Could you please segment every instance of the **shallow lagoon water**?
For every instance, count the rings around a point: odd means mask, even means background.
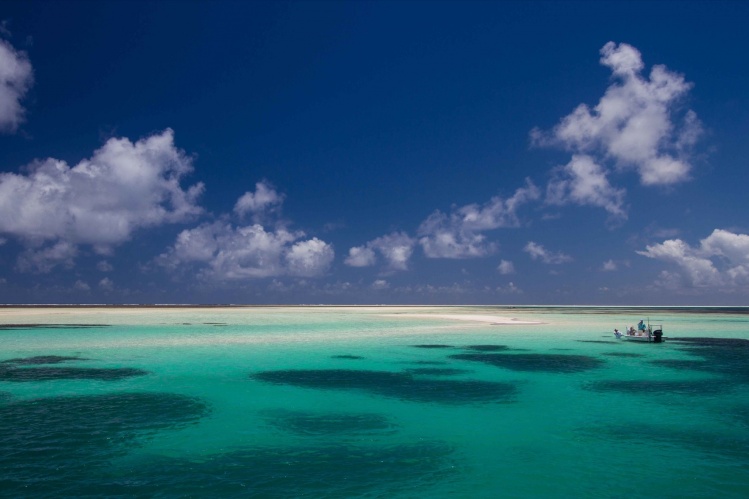
[[[290,308],[2,309],[0,326],[0,490],[4,495],[77,496],[88,494],[295,497],[745,497],[749,486],[749,375],[749,317],[744,311],[478,307],[360,308]],[[647,317],[664,325],[667,342],[661,345],[615,342],[611,331]],[[449,315],[514,317],[541,324],[498,325],[444,318]]]

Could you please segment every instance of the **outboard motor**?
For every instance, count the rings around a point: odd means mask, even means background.
[[[663,338],[663,333],[661,329],[658,329],[653,332],[653,342],[656,343],[660,343],[663,341],[662,336]]]

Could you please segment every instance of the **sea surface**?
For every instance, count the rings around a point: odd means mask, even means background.
[[[117,308],[0,308],[0,497],[134,496],[143,497],[366,497],[495,498],[499,497],[744,498],[749,496],[749,309],[528,307],[349,307]],[[642,320],[664,325],[665,344],[638,344],[616,340],[612,332]],[[497,323],[447,316],[498,316]],[[500,324],[502,316],[538,324]]]

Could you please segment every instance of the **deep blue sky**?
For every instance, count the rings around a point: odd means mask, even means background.
[[[10,2],[0,5],[0,81],[6,90],[0,99],[0,303],[300,303],[675,304],[746,305],[749,297],[749,233],[746,171],[749,152],[749,4],[742,2],[188,2]]]

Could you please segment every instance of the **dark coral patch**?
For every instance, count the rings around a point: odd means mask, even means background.
[[[477,353],[475,354],[462,354],[450,355],[451,359],[474,361],[484,363],[517,371],[529,371],[563,373],[577,373],[600,367],[604,362],[593,357],[581,355],[543,354],[512,354],[490,353]]]
[[[625,352],[605,352],[601,354],[603,355],[615,357],[630,358],[635,358],[644,357],[644,354]]]
[[[72,329],[93,328],[108,327],[111,325],[105,324],[49,324],[27,323],[25,324],[0,324],[0,330],[15,330],[38,329]]]
[[[699,428],[690,428],[682,429],[664,425],[652,424],[643,425],[638,423],[636,427],[625,425],[597,427],[583,431],[595,436],[618,440],[627,440],[645,443],[649,445],[656,443],[679,447],[712,455],[720,455],[726,458],[745,460],[749,457],[749,439],[740,435],[725,433],[718,433]]]
[[[669,341],[672,342],[684,343],[695,346],[706,347],[744,348],[749,349],[749,340],[745,339],[731,338],[690,337],[669,337]]]
[[[79,437],[84,440],[97,439],[99,432],[107,430],[128,431],[155,430],[193,422],[207,413],[207,406],[195,398],[167,393],[119,393],[105,395],[54,397],[29,400],[20,400],[0,409],[0,441],[5,441],[5,437],[16,435],[21,437],[15,444],[42,443],[46,438],[60,437],[63,431],[72,439]]]
[[[181,427],[195,422],[207,412],[207,407],[195,399],[179,395],[160,393],[126,393],[93,396],[59,397],[14,401],[0,406],[0,481],[3,493],[12,496],[106,495],[105,490],[95,491],[85,489],[95,482],[95,473],[103,468],[108,460],[125,453],[135,441],[164,429]]]
[[[706,361],[694,360],[668,359],[659,359],[655,360],[651,360],[650,363],[659,366],[682,370],[692,370],[703,371],[710,370],[709,366]]]
[[[673,394],[689,396],[704,396],[720,394],[735,389],[734,385],[723,380],[704,379],[700,380],[645,380],[634,379],[632,380],[612,380],[591,382],[584,385],[584,389],[600,392],[610,392],[652,395],[666,395]]]
[[[0,381],[15,382],[24,382],[45,381],[65,379],[87,379],[109,381],[114,381],[137,376],[149,374],[148,372],[140,369],[130,368],[87,368],[65,367],[36,367],[32,368],[4,368],[0,369]]]
[[[10,359],[0,362],[4,364],[29,365],[54,364],[71,361],[90,360],[88,359],[79,357],[46,355],[44,356],[37,356],[22,358],[16,358]]]
[[[453,348],[453,346],[451,345],[439,344],[419,344],[415,345],[411,345],[416,348],[429,349],[440,349]]]
[[[505,345],[469,345],[463,348],[468,350],[479,351],[485,351],[483,352],[492,351],[502,351],[510,349]]]
[[[348,444],[270,447],[255,447],[193,459],[161,457],[138,461],[121,470],[107,466],[112,459],[123,455],[138,441],[157,432],[192,424],[207,413],[206,405],[189,397],[158,393],[141,393],[97,396],[49,398],[0,405],[0,476],[3,494],[12,497],[114,497],[192,497],[386,497],[400,495],[417,496],[427,487],[450,478],[456,471],[453,448],[441,442],[423,442],[389,446]],[[311,422],[296,420],[302,430],[323,435],[336,424],[348,425],[349,432],[386,431],[392,424],[375,415],[320,415],[322,419]]]
[[[365,358],[363,356],[353,355],[343,354],[345,355],[335,355],[330,357],[336,359],[355,360],[361,360]]]
[[[585,343],[606,344],[619,343],[618,341],[612,340],[577,340],[575,341]]]
[[[703,358],[706,363],[699,369],[726,376],[734,380],[745,383],[749,382],[749,340],[734,338],[700,338],[674,338],[670,340],[680,345],[680,349],[689,353]]]
[[[322,413],[314,413],[278,410],[276,411],[264,411],[262,414],[268,423],[280,429],[301,435],[314,436],[337,435],[361,435],[393,433],[397,427],[384,416],[377,414]]]
[[[253,379],[269,383],[319,389],[357,390],[383,396],[418,402],[434,402],[448,404],[459,404],[485,402],[513,402],[517,391],[514,384],[483,381],[418,378],[408,373],[360,370],[280,370],[262,372],[251,375]]]

